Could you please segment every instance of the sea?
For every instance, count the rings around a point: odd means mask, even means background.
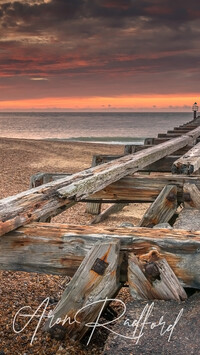
[[[192,112],[175,113],[171,112],[170,113],[164,112],[160,113],[148,112],[0,112],[0,137],[27,139],[80,141],[91,142],[121,144],[142,144],[146,137],[156,137],[158,133],[166,133],[168,130],[192,120],[193,116]]]

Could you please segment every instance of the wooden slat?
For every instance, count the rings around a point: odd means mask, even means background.
[[[116,213],[120,211],[126,206],[127,206],[127,203],[116,203],[118,204],[113,204],[105,210],[100,214],[94,218],[90,224],[92,225],[95,224],[99,223],[103,221],[108,218],[111,214]]]
[[[0,201],[0,236],[10,231],[47,215],[57,209],[70,203],[70,199],[79,200],[83,199],[125,176],[136,171],[189,144],[193,143],[194,139],[200,135],[200,127],[183,136],[174,139],[159,146],[152,147],[144,151],[125,156],[108,163],[76,173],[69,177],[52,182],[4,199]]]
[[[177,174],[182,174],[189,175],[199,170],[200,168],[200,143],[199,143],[196,145],[191,149],[184,155],[175,161],[172,166],[172,173]]]
[[[177,196],[179,203],[183,201],[182,192],[183,194],[183,184],[188,183],[195,184],[200,190],[200,179],[198,176],[194,177],[189,177],[178,175],[159,175],[157,176],[139,176],[127,177],[120,180],[108,186],[100,192],[96,193],[91,197],[95,199],[102,198],[110,200],[113,199],[126,201],[131,202],[137,202],[141,201],[146,202],[153,202],[159,194],[165,185],[176,185],[178,193]]]
[[[180,175],[162,175],[164,174],[156,176],[144,176],[138,175],[125,177],[107,187],[84,200],[85,202],[90,201],[93,199],[99,201],[111,203],[115,201],[140,202],[153,202],[160,192],[165,185],[172,184],[177,186],[178,193],[177,197],[179,202],[183,202],[182,196],[183,188],[184,183],[189,183],[194,184],[200,189],[200,176],[184,177]],[[46,175],[44,172],[44,181],[47,181],[47,177],[51,181],[57,180],[58,178],[62,178],[66,175],[54,173]],[[37,180],[37,174],[36,177]]]
[[[135,299],[151,299],[174,300],[178,300],[178,301],[187,299],[187,295],[173,271],[170,267],[166,260],[161,257],[157,251],[152,251],[145,255],[138,258],[132,253],[129,254],[128,263],[128,279],[131,296]]]
[[[112,242],[105,242],[94,246],[82,263],[64,292],[61,299],[52,312],[44,327],[44,331],[49,331],[55,335],[57,330],[57,324],[59,324],[59,332],[61,327],[73,340],[81,339],[90,328],[85,325],[95,321],[100,312],[102,313],[104,303],[102,300],[113,298],[120,287],[119,278],[117,272],[119,261],[119,242],[116,241]],[[64,322],[67,315],[68,321]]]
[[[141,169],[141,171],[139,168],[139,171],[152,172],[171,172],[171,168],[173,163],[180,157],[180,155],[178,156],[170,155],[172,156],[167,156]],[[112,160],[120,158],[122,156],[112,155],[95,155],[95,157],[99,163],[100,164],[106,163],[112,161]]]
[[[73,276],[85,256],[95,243],[101,243],[105,241],[120,240],[120,249],[125,259],[126,252],[132,252],[139,256],[147,253],[153,249],[158,250],[162,257],[165,258],[181,282],[188,287],[200,288],[200,232],[192,232],[181,230],[139,228],[106,228],[90,226],[73,226],[69,225],[35,223],[23,227],[15,231],[8,233],[4,238],[0,238],[0,268],[6,270],[17,270],[33,272],[40,272]],[[123,275],[123,281],[127,275]]]
[[[186,152],[194,146],[192,145],[188,145],[190,146],[186,146],[180,149],[173,153],[173,155],[182,155],[186,153],[188,153]],[[134,147],[135,151],[135,152],[140,151],[144,149],[146,149],[154,145],[139,145]]]
[[[158,196],[149,208],[148,208],[139,224],[139,226],[144,227],[152,227],[157,224],[167,222],[171,219],[175,212],[177,208],[177,187],[174,185],[166,185],[162,190]]]

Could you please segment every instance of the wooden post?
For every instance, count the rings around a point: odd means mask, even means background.
[[[184,290],[176,276],[165,259],[161,257],[159,253],[155,249],[146,255],[143,255],[138,259],[132,252],[129,256],[128,263],[128,279],[131,296],[135,299],[154,299],[173,300],[185,300],[187,296]]]
[[[101,211],[101,208],[102,204],[100,203],[90,202],[86,204],[86,208],[85,212],[89,214],[95,215],[99,215]],[[93,156],[92,163],[92,167],[99,165],[97,162],[97,156]]]
[[[200,209],[200,192],[196,185],[193,183],[185,183],[183,187],[183,195],[184,207],[187,208],[193,208]]]
[[[172,173],[175,174],[182,174],[189,175],[199,170],[200,168],[200,143],[198,143],[184,155],[174,162],[172,166]]]
[[[64,331],[74,340],[82,338],[89,329],[89,325],[97,319],[100,315],[107,304],[104,300],[113,298],[120,287],[118,270],[119,256],[119,242],[115,241],[116,242],[105,242],[100,244],[96,244],[84,260],[75,274],[73,278],[65,290],[60,301],[52,312],[49,319],[45,325],[44,330],[55,334],[57,330],[57,325],[62,326]]]
[[[177,187],[174,185],[166,185],[162,190],[158,196],[152,204],[145,213],[140,223],[139,222],[139,226],[144,227],[152,227],[157,224],[160,223],[168,222],[171,218],[175,212],[177,208]]]

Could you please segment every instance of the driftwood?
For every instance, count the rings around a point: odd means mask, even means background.
[[[85,256],[95,243],[101,243],[105,241],[120,240],[120,249],[122,254],[132,252],[138,256],[149,252],[152,248],[156,248],[167,261],[181,282],[188,287],[200,288],[200,232],[191,232],[182,230],[156,229],[137,227],[139,228],[104,228],[93,226],[76,226],[57,224],[52,224],[34,223],[18,229],[7,234],[4,238],[0,238],[0,268],[6,270],[18,270],[32,272],[40,272],[73,276]]]
[[[52,312],[49,319],[45,325],[44,330],[55,334],[57,330],[57,324],[59,324],[59,333],[60,331],[60,326],[62,326],[67,334],[74,340],[82,338],[89,328],[89,324],[95,321],[98,316],[100,317],[100,315],[107,304],[103,300],[113,298],[120,287],[119,279],[117,271],[119,260],[119,241],[103,243],[94,246],[88,255],[87,255],[64,292],[60,301]]]
[[[71,203],[70,199],[79,200],[83,199],[125,176],[134,172],[154,162],[186,145],[191,144],[200,134],[200,126],[198,128],[178,138],[176,138],[159,146],[155,146],[143,151],[126,156],[108,163],[97,166],[72,175],[72,176],[52,182],[4,199],[0,201],[0,236],[21,226],[31,222],[49,214],[61,207]]]
[[[129,256],[128,263],[128,279],[131,296],[135,299],[148,299],[179,300],[185,300],[187,297],[186,293],[180,283],[173,271],[170,267],[166,260],[160,257],[159,253],[155,251],[150,251],[147,255],[143,255],[138,259],[132,252]]]
[[[166,185],[162,190],[156,199],[149,208],[148,208],[139,224],[139,226],[144,227],[152,227],[157,224],[160,223],[168,222],[174,214],[177,208],[177,187],[173,185]]]
[[[190,175],[195,172],[199,170],[200,166],[200,143],[199,143],[196,145],[184,155],[175,161],[172,166],[172,173],[177,174],[183,174]]]
[[[114,204],[109,207],[100,214],[94,218],[90,224],[92,224],[90,225],[96,224],[101,222],[110,216],[111,214],[116,213],[120,211],[126,206],[127,206],[127,203],[116,203],[118,204]]]

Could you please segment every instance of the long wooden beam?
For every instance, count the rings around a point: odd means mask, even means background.
[[[139,175],[127,176],[115,182],[96,193],[83,200],[85,202],[94,200],[98,202],[110,203],[119,201],[136,202],[153,202],[165,185],[176,185],[178,190],[178,203],[183,202],[183,185],[186,183],[191,183],[194,187],[194,183],[200,190],[200,176],[184,177],[180,175],[165,175],[155,175],[147,176]],[[39,174],[34,175],[34,180],[37,185],[39,180],[41,184],[43,181],[48,182],[53,181],[63,177],[68,176],[68,174],[64,175],[65,174],[53,173],[42,173],[44,174],[39,173]]]
[[[90,226],[35,223],[20,228],[7,234],[5,238],[0,238],[0,268],[6,270],[19,270],[33,272],[39,272],[68,275],[73,276],[85,256],[96,242],[102,242],[112,240],[120,240],[120,249],[122,254],[132,252],[139,256],[147,253],[152,250],[157,250],[161,256],[165,258],[177,276],[185,286],[200,288],[200,232],[193,232],[181,230],[158,229],[144,228],[140,227],[136,228],[106,228]]]
[[[189,175],[199,170],[200,168],[200,143],[198,143],[184,155],[176,160],[173,164],[172,167],[172,173],[179,174],[184,174]]]
[[[72,175],[72,176],[52,182],[4,199],[0,201],[0,236],[8,232],[42,217],[70,203],[70,199],[81,200],[98,191],[127,175],[135,172],[144,167],[189,144],[192,144],[196,138],[200,135],[200,126],[198,128],[180,137],[173,139],[169,142],[166,142],[161,145],[152,147],[146,150],[123,157],[102,165],[94,167]]]
[[[145,167],[138,171],[153,172],[171,172],[171,168],[173,163],[181,156],[179,155],[169,155],[171,156],[167,156]],[[112,155],[95,155],[94,157],[99,165],[100,164],[106,163],[115,159],[117,159],[121,157],[122,156]]]

